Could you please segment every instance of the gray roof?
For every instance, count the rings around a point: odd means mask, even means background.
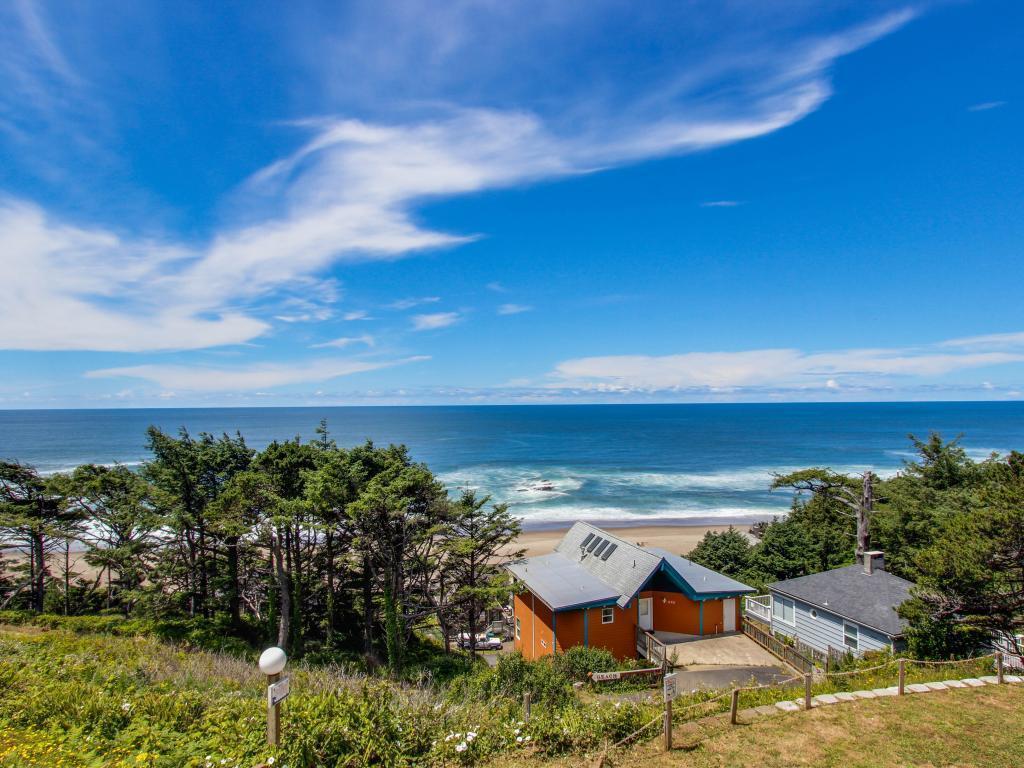
[[[698,564],[688,559],[659,548],[647,548],[647,551],[656,554],[675,570],[677,574],[685,580],[698,595],[709,594],[755,592],[754,588],[737,581],[725,575]]]
[[[576,522],[550,554],[518,560],[505,566],[515,577],[526,583],[530,590],[555,611],[603,602],[625,607],[657,571],[667,565],[688,583],[697,594],[754,592],[752,588],[663,550],[639,547],[587,523]]]
[[[593,576],[578,564],[556,552],[513,562],[506,567],[514,576],[529,585],[532,592],[553,609],[557,610],[601,602],[610,603],[619,600],[620,594],[616,590]]]
[[[576,562],[588,573],[616,591],[617,604],[624,608],[662,563],[660,557],[587,523],[576,522],[555,548],[555,552],[565,558]],[[582,545],[589,534],[593,534],[594,539],[603,538],[616,545],[615,549],[607,559],[588,553]]]
[[[896,614],[897,607],[909,598],[913,583],[883,570],[876,569],[870,574],[865,573],[861,565],[854,565],[769,584],[769,590],[792,597],[893,637],[899,636],[904,632],[907,623]]]

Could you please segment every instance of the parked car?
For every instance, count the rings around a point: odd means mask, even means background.
[[[461,633],[456,640],[459,647],[467,650],[474,646],[476,650],[501,650],[503,646],[502,637],[490,632],[477,634],[474,642],[471,645],[469,633]]]

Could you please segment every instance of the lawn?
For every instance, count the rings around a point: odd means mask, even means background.
[[[1024,733],[1020,726],[1020,714],[1024,707],[1024,685],[1016,684],[854,702],[756,720],[748,725],[730,726],[724,716],[675,728],[676,749],[667,754],[660,749],[660,738],[613,755],[606,765],[652,768],[795,768],[803,765],[818,768],[936,768],[943,766],[1002,768],[1024,765]],[[537,765],[534,761],[498,762],[501,768]],[[556,766],[579,765],[571,759],[548,764]]]

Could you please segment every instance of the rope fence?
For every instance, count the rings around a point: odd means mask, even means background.
[[[627,736],[595,753],[604,755],[633,741],[661,721],[663,725],[664,746],[667,751],[672,749],[672,726],[679,720],[689,720],[688,714],[731,697],[730,710],[730,721],[732,725],[738,724],[739,698],[741,694],[759,691],[778,690],[780,695],[765,703],[776,704],[788,701],[782,693],[786,687],[802,681],[804,685],[804,696],[792,703],[809,710],[815,705],[813,701],[814,675],[809,672],[779,681],[763,684],[734,687],[715,696],[690,703],[673,711],[672,698],[666,698],[664,712]],[[841,672],[829,672],[824,675],[824,684],[828,686],[830,678],[843,679],[865,675],[898,666],[897,686],[889,686],[889,695],[906,695],[906,674],[908,666],[919,665],[924,668],[977,664],[992,660],[996,666],[996,683],[1004,683],[1004,661],[1002,652],[997,651],[985,655],[959,659],[933,661],[933,660],[895,658],[873,666]],[[937,683],[942,681],[924,681]],[[819,695],[823,695],[819,686]]]

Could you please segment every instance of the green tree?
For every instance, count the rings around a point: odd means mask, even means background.
[[[80,466],[70,475],[56,476],[51,482],[51,487],[59,488],[68,510],[89,522],[80,533],[81,540],[87,544],[86,562],[99,569],[97,584],[105,571],[107,575],[106,603],[108,608],[116,597],[126,614],[130,613],[151,568],[151,559],[160,542],[158,534],[163,522],[152,503],[150,485],[144,478],[121,465],[110,467],[88,464]],[[112,572],[117,574],[116,581],[111,578]]]
[[[708,531],[700,542],[687,556],[690,560],[731,577],[737,578],[749,568],[752,551],[752,545],[744,534],[730,526],[727,531],[720,532]]]
[[[452,518],[442,544],[442,579],[439,592],[444,595],[443,582],[455,585],[446,604],[440,606],[439,616],[448,646],[448,607],[461,619],[453,622],[457,628],[465,628],[471,639],[471,653],[475,658],[476,650],[473,641],[478,633],[480,615],[508,596],[512,589],[501,562],[522,557],[525,550],[509,550],[509,546],[517,539],[521,531],[519,521],[510,514],[506,504],[490,504],[490,497],[477,498],[473,491],[466,491],[452,506]]]
[[[990,482],[979,492],[978,505],[967,513],[949,519],[933,543],[917,553],[916,564],[919,575],[913,598],[902,612],[912,623],[911,641],[936,656],[962,651],[965,645],[978,644],[983,639],[994,639],[1017,654],[1024,653],[1019,637],[1024,633],[1024,455],[1013,453],[1002,465],[1002,482]]]

